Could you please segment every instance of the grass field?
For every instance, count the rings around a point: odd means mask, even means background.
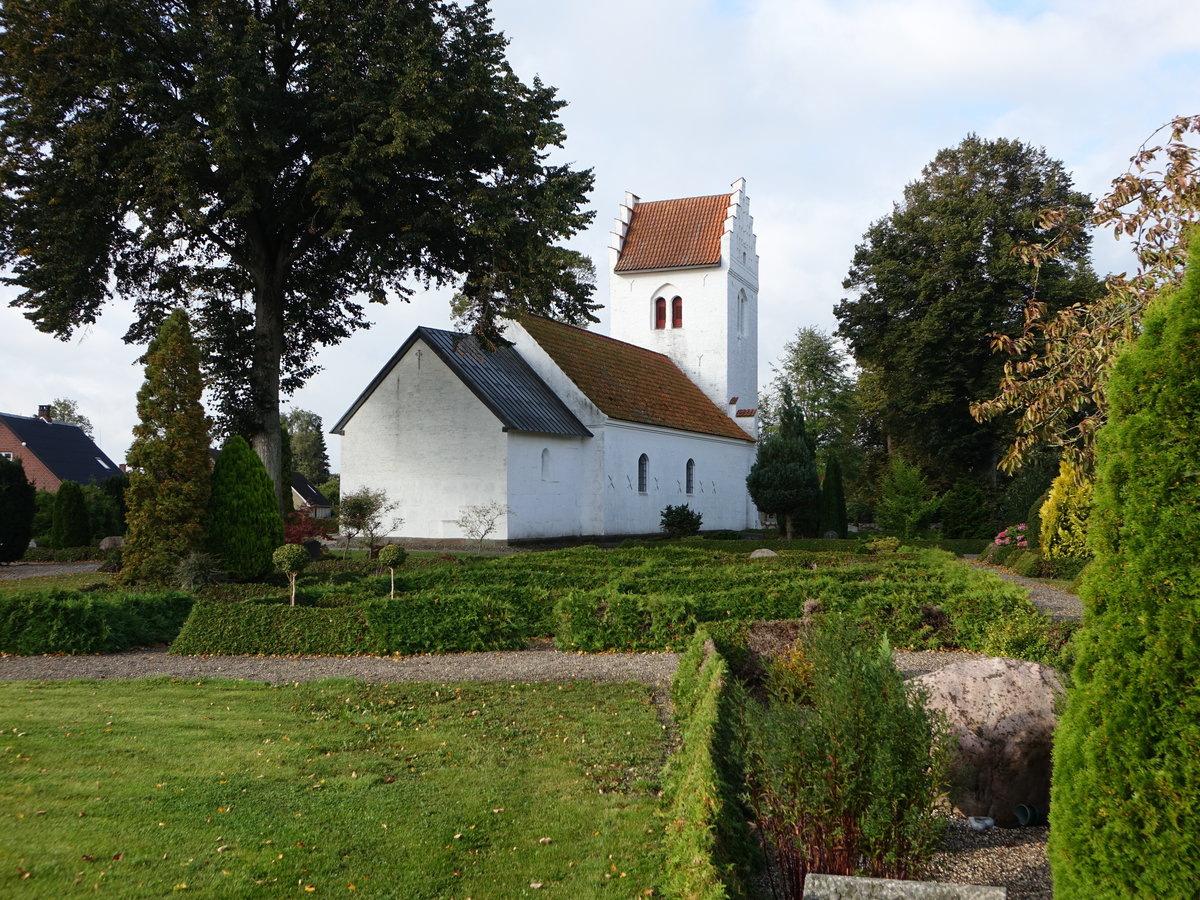
[[[423,684],[373,685],[342,681],[280,687],[219,681],[196,683],[155,679],[123,682],[11,683],[0,685],[0,896],[38,898],[83,896],[160,897],[181,893],[212,897],[362,896],[416,898],[568,898],[652,896],[661,868],[660,837],[663,826],[657,780],[667,751],[667,739],[648,687],[636,685]]]

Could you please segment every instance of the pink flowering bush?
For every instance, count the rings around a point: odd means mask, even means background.
[[[1028,548],[1027,525],[1023,523],[1009,526],[998,533],[994,540],[995,545],[1000,546],[1014,546],[1024,549]]]

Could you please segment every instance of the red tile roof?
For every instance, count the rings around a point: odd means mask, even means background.
[[[634,207],[615,270],[619,272],[715,265],[720,262],[720,243],[731,194],[636,203]]]
[[[666,356],[640,347],[540,317],[525,316],[520,323],[554,362],[604,414],[614,419],[748,441],[754,441],[719,408]]]

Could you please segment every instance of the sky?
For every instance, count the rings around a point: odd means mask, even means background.
[[[885,216],[940,149],[958,145],[968,134],[1022,140],[1063,162],[1079,190],[1101,197],[1147,138],[1174,116],[1200,113],[1200,4],[1172,0],[688,0],[607,0],[603,3],[550,0],[492,0],[496,25],[509,39],[509,61],[526,82],[537,75],[569,104],[561,113],[568,139],[554,160],[594,169],[593,224],[570,244],[594,258],[599,274],[597,300],[608,301],[608,237],[625,190],[649,200],[722,193],[738,178],[746,179],[760,256],[759,333],[760,387],[770,381],[771,367],[800,327],[836,330],[834,312],[855,247],[871,223]],[[58,397],[72,398],[95,425],[97,443],[117,463],[124,460],[134,427],[143,348],[121,342],[132,316],[128,305],[115,300],[96,324],[64,342],[36,331],[10,303],[16,290],[0,285],[0,412],[29,415]],[[284,404],[317,412],[330,429],[415,326],[451,327],[447,292],[369,308],[374,327],[320,353],[321,371]],[[1133,269],[1129,246],[1102,232],[1094,237],[1094,264],[1100,275]],[[334,471],[340,467],[340,438],[326,435]],[[605,314],[595,330],[608,333]]]

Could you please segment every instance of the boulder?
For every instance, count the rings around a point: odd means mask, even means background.
[[[1003,658],[973,658],[915,678],[911,683],[927,691],[926,708],[943,713],[957,742],[950,800],[963,816],[991,816],[999,826],[1017,826],[1016,808],[1021,805],[1048,811],[1050,782],[1052,737],[1057,720],[1056,706],[1064,691],[1058,673],[1051,667],[1036,663]]]
[[[100,551],[107,551],[113,549],[123,548],[125,544],[125,540],[123,536],[109,536],[102,539],[99,544]]]
[[[778,554],[770,549],[760,548],[750,553],[749,556],[752,559],[776,557]]]

